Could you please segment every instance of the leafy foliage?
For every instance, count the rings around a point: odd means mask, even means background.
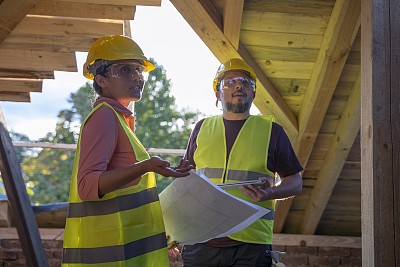
[[[171,81],[167,79],[166,72],[163,67],[156,64],[156,69],[150,73],[148,81],[145,85],[141,101],[135,103],[136,134],[146,148],[185,148],[191,131],[191,127],[197,120],[199,113],[185,110],[179,111],[175,105],[175,98],[170,95]],[[68,201],[69,190],[75,151],[52,149],[43,149],[36,153],[24,148],[17,148],[17,153],[22,163],[23,170],[35,192],[31,197],[31,202],[43,204]],[[37,141],[42,142],[71,144],[77,142],[80,126],[91,110],[94,98],[91,84],[87,83],[75,93],[71,93],[69,101],[73,106],[69,109],[61,110],[58,115],[58,120],[55,131],[47,133],[44,137]],[[162,191],[173,179],[157,176],[158,191]],[[177,165],[181,157],[164,155],[160,157],[170,161],[172,166]],[[27,137],[16,133],[14,140],[18,139],[28,141]]]
[[[142,97],[140,101],[135,103],[135,116],[136,120],[135,133],[139,139],[146,148],[168,148],[185,149],[192,129],[191,126],[198,120],[199,112],[186,110],[178,111],[175,105],[175,98],[170,95],[171,81],[167,78],[165,68],[156,64],[156,69],[149,74],[149,78],[145,85]],[[158,192],[160,192],[174,179],[170,177],[167,178],[157,174],[156,175]],[[171,162],[171,166],[176,166],[179,162],[181,156],[177,156],[157,155]]]

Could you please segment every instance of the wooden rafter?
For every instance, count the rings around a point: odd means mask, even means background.
[[[260,82],[257,85],[257,90],[255,102],[263,114],[273,114],[278,122],[285,128],[289,136],[297,136],[297,121],[295,116],[282,97],[262,71],[257,62],[251,56],[243,45],[239,43],[239,47],[237,51],[222,31],[222,24],[218,19],[218,13],[212,5],[210,1],[198,0],[172,0],[171,2],[182,15],[193,29],[214,54],[221,63],[235,57],[244,59],[255,71]]]
[[[310,155],[336,86],[345,65],[345,63],[360,25],[360,1],[354,1],[338,0],[336,2],[327,27],[324,36],[318,57],[312,73],[307,91],[298,117],[299,127],[299,134],[294,147],[297,155],[301,164],[305,166]],[[275,217],[274,232],[281,232],[291,205],[293,198],[277,201]]]
[[[8,199],[10,203],[11,211],[17,228],[21,243],[25,256],[27,266],[40,266],[47,267],[48,265],[45,252],[42,243],[33,211],[26,189],[25,183],[21,172],[21,168],[19,163],[9,134],[7,128],[1,108],[0,109],[0,166],[2,178],[4,183]]]
[[[332,143],[325,158],[322,168],[315,184],[299,227],[299,233],[306,234],[314,234],[324,210],[328,202],[341,172],[346,159],[355,140],[359,131],[361,119],[360,116],[360,106],[361,84],[360,74],[355,82],[347,103],[345,109],[342,114]]]
[[[223,12],[224,13],[223,18],[223,31],[225,35],[230,41],[234,48],[237,50],[239,46],[240,32],[241,23],[242,19],[244,0],[225,0]]]
[[[36,6],[31,10],[30,10],[29,14],[36,15],[58,16],[63,17],[93,18],[106,19],[131,20],[133,19],[136,10],[136,6],[126,6],[111,4],[97,4],[93,3],[71,2],[62,1],[54,0],[40,0]]]
[[[0,2],[0,45],[14,29],[20,22],[29,12],[35,5],[39,0],[5,0]]]

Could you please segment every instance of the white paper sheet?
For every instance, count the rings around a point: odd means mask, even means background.
[[[221,237],[233,234],[247,227],[266,214],[271,211],[259,206],[230,195],[212,183],[209,179],[204,176],[200,176],[190,170],[190,176],[175,179],[159,196],[166,230],[166,234],[170,236],[170,241],[175,241],[183,245],[187,245],[204,242],[213,238]]]

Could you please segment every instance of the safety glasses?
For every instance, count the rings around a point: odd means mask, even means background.
[[[115,63],[107,67],[107,70],[106,75],[113,77],[133,80],[134,79],[138,79],[142,81],[146,81],[148,77],[148,71],[147,73],[146,67],[138,63]]]
[[[227,79],[223,79],[220,84],[220,89],[233,89],[240,84],[241,85],[243,89],[255,91],[255,87],[256,88],[254,80],[244,77],[234,77],[236,78]]]

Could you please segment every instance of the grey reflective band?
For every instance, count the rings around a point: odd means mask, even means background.
[[[111,214],[140,207],[146,204],[158,201],[159,200],[157,191],[156,186],[139,192],[127,195],[119,196],[108,200],[96,201],[86,201],[79,203],[69,203],[68,212],[68,218],[80,218],[90,216],[95,216]]]
[[[62,264],[95,264],[111,262],[123,261],[128,260],[141,255],[166,247],[167,241],[165,232],[159,234],[138,240],[122,245],[111,246],[92,248],[63,248],[63,257]]]
[[[262,177],[266,177],[270,179],[275,179],[270,176],[266,174],[249,171],[239,170],[228,170],[227,180],[237,180],[241,181],[252,180],[258,180],[258,178]]]
[[[223,169],[219,168],[201,168],[196,170],[197,174],[202,175],[203,173],[206,177],[211,178],[221,178],[223,174]]]
[[[265,177],[269,178],[268,180],[272,179],[273,182],[276,179],[266,174],[249,171],[239,170],[228,170],[228,176],[225,178],[228,180],[234,180],[243,181],[252,180],[256,180],[261,177]],[[221,168],[203,168],[197,170],[198,175],[199,174],[204,174],[206,177],[211,178],[222,178],[223,173],[223,169]]]
[[[273,209],[269,209],[270,211],[270,212],[260,218],[260,219],[273,220],[274,220],[274,211]]]

